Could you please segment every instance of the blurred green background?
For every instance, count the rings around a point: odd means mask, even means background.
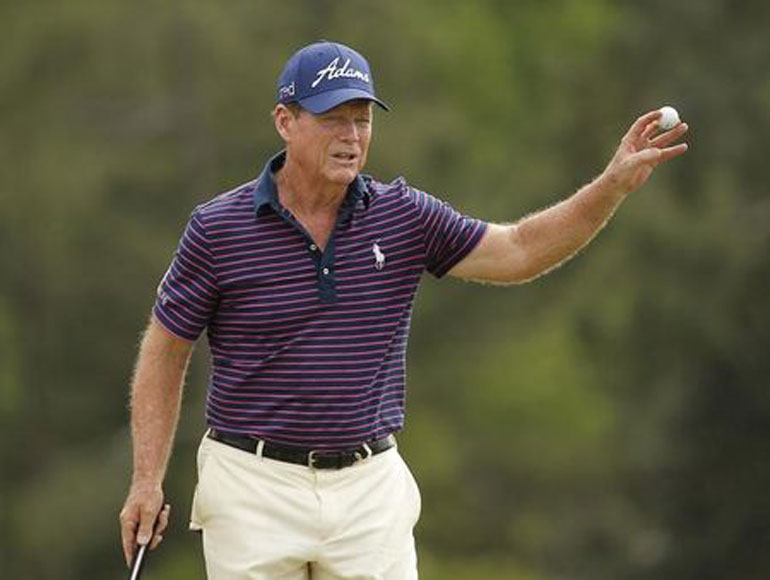
[[[394,109],[377,117],[368,171],[385,181],[400,175],[476,217],[507,222],[561,199],[600,173],[632,119],[647,110],[672,103],[691,125],[688,155],[660,169],[645,188],[631,197],[595,243],[576,260],[535,283],[506,289],[427,279],[418,296],[409,355],[409,413],[400,444],[424,491],[424,513],[417,529],[423,579],[757,579],[770,577],[770,196],[770,42],[770,4],[757,0],[611,1],[607,0],[258,1],[12,1],[0,2],[0,385],[0,566],[6,579],[122,578],[117,516],[130,478],[127,390],[138,339],[187,217],[195,205],[254,176],[280,144],[270,120],[275,78],[289,54],[320,37],[346,42],[368,55],[380,94]],[[165,491],[176,512],[166,540],[147,565],[148,579],[204,578],[199,540],[185,529],[194,479],[194,451],[202,431],[208,357],[203,343],[196,351]]]

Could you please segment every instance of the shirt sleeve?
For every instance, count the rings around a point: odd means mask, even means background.
[[[461,214],[450,205],[425,192],[410,188],[413,199],[418,207],[423,233],[423,239],[426,255],[426,269],[437,278],[441,278],[467,255],[478,243],[486,230],[487,226],[485,222]]]
[[[157,297],[153,310],[154,317],[170,332],[186,340],[195,341],[214,315],[218,302],[218,288],[213,258],[204,226],[197,209],[188,223],[169,268],[158,286]]]

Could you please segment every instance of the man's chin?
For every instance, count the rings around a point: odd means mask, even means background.
[[[346,187],[355,180],[358,173],[357,169],[349,168],[351,169],[336,169],[328,173],[327,176],[328,181]]]

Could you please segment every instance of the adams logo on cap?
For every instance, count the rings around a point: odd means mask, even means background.
[[[348,101],[359,100],[369,100],[388,110],[387,105],[377,98],[374,91],[374,81],[369,65],[363,56],[351,48],[341,44],[327,41],[322,41],[307,46],[298,51],[287,61],[277,83],[277,102],[286,104],[294,102],[314,114],[321,114]]]
[[[347,58],[341,68],[337,68],[340,58],[336,57],[324,68],[318,71],[316,80],[311,84],[311,88],[317,87],[319,83],[323,81],[325,77],[329,80],[340,78],[349,78],[361,80],[366,83],[370,83],[370,78],[368,73],[357,70],[355,68],[349,67],[351,59]]]

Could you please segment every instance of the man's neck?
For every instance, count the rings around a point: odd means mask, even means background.
[[[279,201],[304,227],[319,248],[324,249],[332,234],[339,209],[347,194],[347,186],[329,182],[316,176],[309,175],[299,167],[293,164],[288,160],[275,176],[275,180]]]
[[[336,215],[338,209],[346,197],[348,186],[326,181],[315,175],[309,175],[287,158],[285,165],[274,176],[280,203],[296,215],[307,216],[322,214]]]

